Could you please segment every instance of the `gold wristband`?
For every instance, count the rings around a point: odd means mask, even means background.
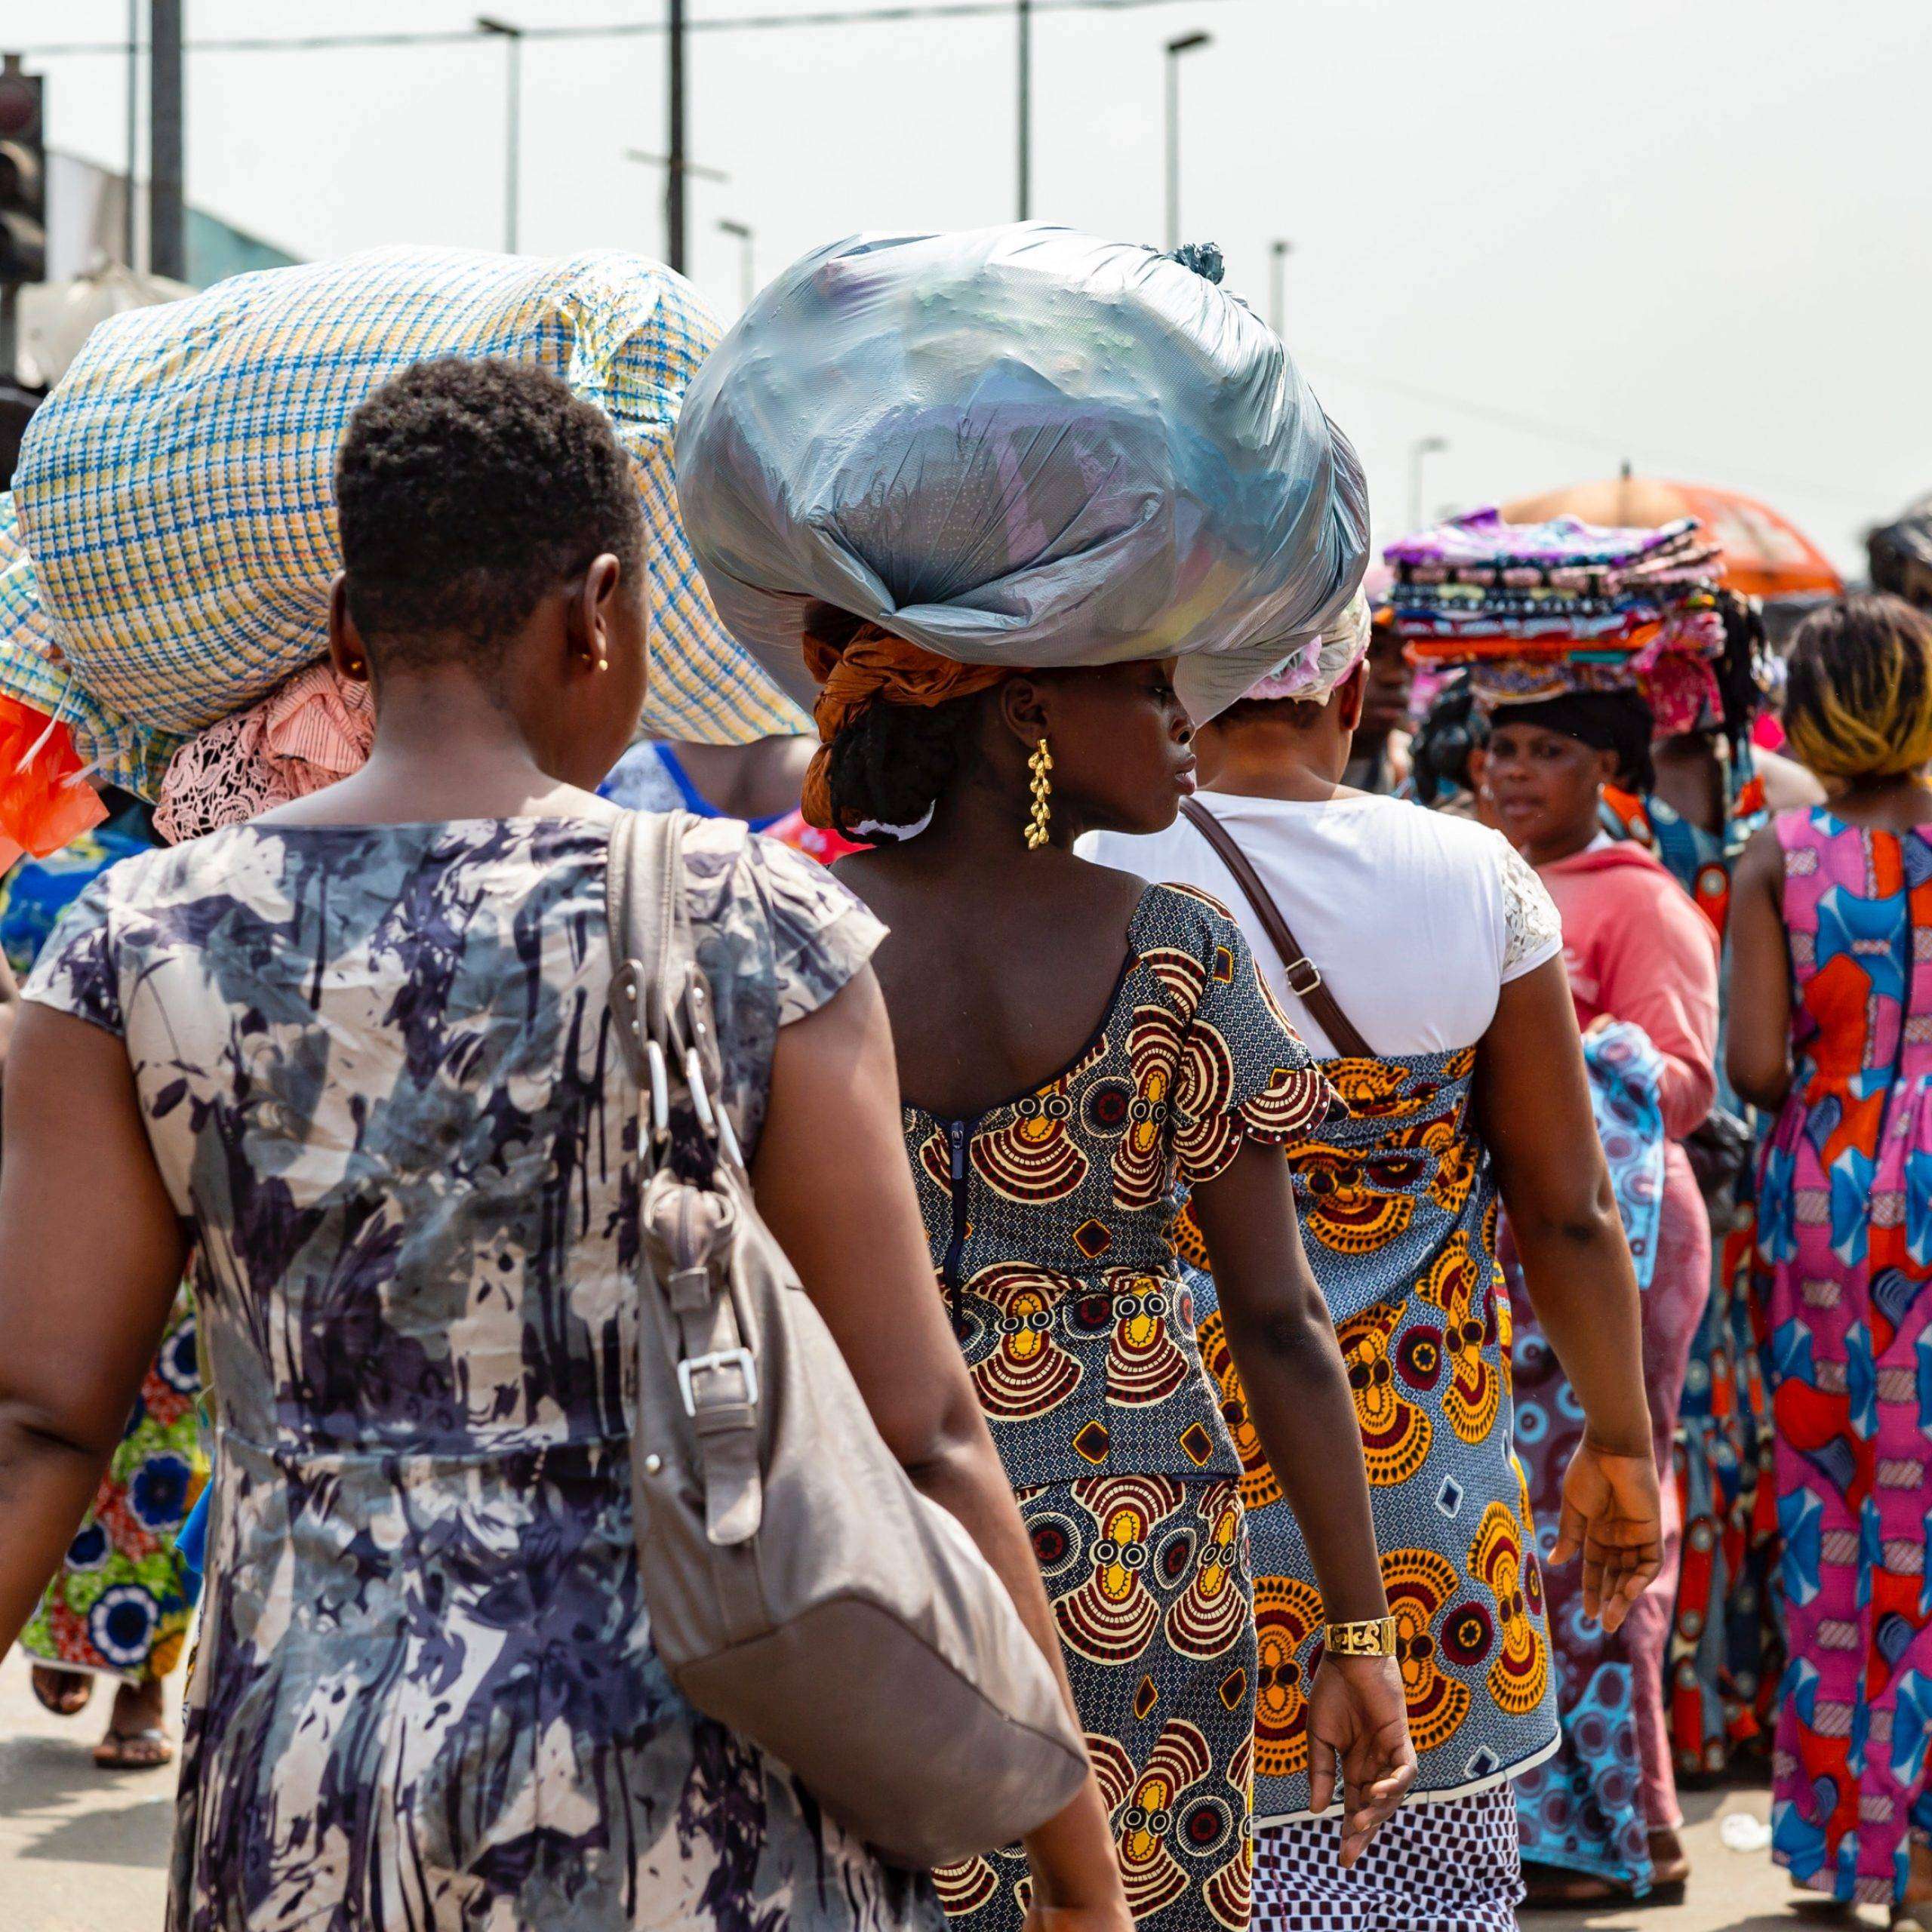
[[[1397,1624],[1393,1615],[1380,1618],[1341,1623],[1330,1623],[1326,1627],[1324,1644],[1327,1654],[1335,1657],[1385,1658],[1396,1656]]]

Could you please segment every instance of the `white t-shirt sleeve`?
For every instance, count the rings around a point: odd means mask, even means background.
[[[1563,946],[1561,918],[1554,901],[1534,869],[1499,833],[1495,836],[1501,862],[1501,896],[1503,918],[1501,981],[1505,985],[1529,973],[1560,954]]]

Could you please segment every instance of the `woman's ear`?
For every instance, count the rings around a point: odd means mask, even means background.
[[[1622,780],[1622,759],[1620,754],[1613,751],[1598,751],[1595,755],[1598,786],[1629,791],[1635,788],[1624,785]]]
[[[356,683],[369,682],[371,673],[368,652],[347,605],[346,574],[338,572],[331,584],[328,625],[329,654],[334,668],[345,678]]]
[[[1048,732],[1041,688],[1032,679],[1023,675],[1009,678],[996,688],[998,715],[1008,731],[1030,751]]]
[[[592,560],[565,612],[567,654],[577,669],[598,671],[608,670],[611,652],[611,628],[614,605],[622,575],[621,561],[614,555],[605,552]]]
[[[1343,681],[1335,694],[1334,700],[1340,707],[1340,722],[1343,731],[1352,734],[1358,728],[1365,697],[1367,666],[1365,657]]]

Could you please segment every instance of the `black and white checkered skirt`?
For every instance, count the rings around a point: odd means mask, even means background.
[[[1340,1865],[1340,1814],[1269,1828],[1258,1833],[1251,1932],[1517,1932],[1516,1906],[1524,1895],[1514,1787],[1507,1782],[1473,1795],[1442,1802],[1415,1801],[1403,1807],[1383,1828],[1352,1870]]]

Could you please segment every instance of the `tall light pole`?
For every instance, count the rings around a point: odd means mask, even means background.
[[[1180,56],[1211,45],[1211,35],[1204,30],[1170,38],[1166,43],[1166,173],[1167,176],[1166,246],[1171,250],[1180,242],[1179,66]]]
[[[1426,457],[1446,451],[1450,446],[1446,438],[1433,435],[1415,440],[1411,448],[1410,531],[1423,529],[1426,521],[1423,508],[1423,466]]]
[[[755,291],[754,259],[753,256],[754,232],[749,225],[735,220],[721,218],[717,225],[721,232],[738,240],[740,248],[741,306],[748,306]]]
[[[491,17],[477,16],[475,23],[478,32],[504,38],[507,49],[506,81],[507,84],[504,232],[504,249],[509,254],[518,252],[520,174],[520,122],[522,28]]]
[[[668,266],[683,273],[686,261],[686,190],[688,136],[686,118],[685,51],[686,25],[684,0],[667,0],[667,71],[669,95],[666,195],[666,231]]]
[[[183,0],[152,0],[149,26],[149,201],[148,266],[152,273],[177,280],[187,278],[183,174]]]
[[[1288,240],[1277,238],[1271,242],[1270,325],[1278,337],[1284,332],[1285,315],[1285,263],[1292,246]]]
[[[1030,218],[1031,185],[1031,146],[1030,140],[1032,0],[1017,0],[1017,219],[1024,221]]]
[[[128,0],[127,40],[126,134],[127,167],[123,214],[123,253],[125,265],[131,273],[138,269],[136,257],[137,234],[136,184],[138,171],[140,0]]]

